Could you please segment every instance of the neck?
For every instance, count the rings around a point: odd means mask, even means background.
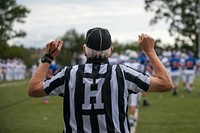
[[[105,63],[109,63],[108,58],[97,58],[99,59],[95,58],[87,58],[87,62],[85,63],[93,63],[98,64]]]

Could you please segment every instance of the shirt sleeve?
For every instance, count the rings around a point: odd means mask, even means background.
[[[65,72],[67,68],[67,67],[64,68],[59,71],[53,76],[51,77],[53,78],[47,79],[43,82],[43,86],[44,90],[45,91],[47,95],[53,96],[62,95],[64,94],[65,84]]]
[[[138,71],[128,66],[123,65],[121,66],[122,68],[125,80],[125,85],[127,88],[128,89],[134,93],[143,92],[144,92],[148,91],[150,83],[150,78],[149,76]]]

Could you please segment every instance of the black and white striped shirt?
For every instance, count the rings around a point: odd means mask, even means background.
[[[127,105],[129,93],[136,93],[146,91],[148,90],[150,82],[150,78],[148,76],[141,73],[127,66],[123,65],[110,65],[107,59],[103,60],[94,60],[88,59],[85,65],[77,65],[70,67],[66,67],[61,70],[54,76],[50,79],[44,82],[44,88],[45,92],[49,95],[60,95],[64,97],[64,133],[129,133],[130,131],[127,117],[127,113],[128,107]]]

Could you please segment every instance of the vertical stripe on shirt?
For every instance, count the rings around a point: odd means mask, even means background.
[[[69,84],[70,74],[71,68],[67,68],[65,72],[65,87],[64,96],[63,105],[63,109],[64,125],[64,131],[62,132],[67,133],[72,133],[72,129],[70,125],[70,102],[69,89],[68,82]]]
[[[78,65],[74,66],[73,67],[73,68],[70,73],[71,77],[70,75],[69,85],[68,83],[69,89],[70,105],[70,125],[72,129],[72,132],[77,132],[77,122],[75,118],[75,91],[76,87],[75,89],[76,85],[76,73],[78,69]]]
[[[82,78],[84,74],[83,75],[84,67],[83,65],[80,65],[79,64],[78,69],[75,75],[74,75],[76,78],[75,94],[75,114],[77,125],[77,131],[80,132],[84,132],[83,123],[82,110],[82,106],[84,99],[84,93],[83,82],[83,78]],[[86,71],[88,70],[86,69],[85,69]],[[89,70],[91,70],[90,68]]]
[[[117,79],[116,70],[116,65],[112,66],[112,75],[110,83],[111,91],[112,111],[113,116],[112,114],[112,118],[115,129],[114,128],[115,132],[122,132],[120,131],[119,116],[119,112],[118,107],[119,109],[118,100],[118,83],[116,83]],[[116,84],[113,84],[114,83]]]
[[[117,82],[118,80],[117,84],[118,82],[118,105],[119,115],[120,129],[122,133],[125,133],[124,123],[125,119],[125,115],[124,108],[125,107],[124,102],[124,78],[121,70],[119,65],[117,65],[116,70]]]
[[[111,65],[107,65],[107,64],[105,65],[101,65],[100,72],[98,73],[106,74],[105,77],[106,80],[105,81],[102,88],[103,88],[102,91],[102,98],[105,108],[104,106],[106,113],[107,111],[106,116],[106,123],[105,123],[106,125],[104,126],[107,126],[107,131],[110,132],[114,132],[114,125],[112,117],[113,117],[112,110],[112,99],[111,86],[110,81],[111,83],[112,66]]]

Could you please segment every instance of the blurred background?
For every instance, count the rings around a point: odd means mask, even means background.
[[[64,47],[61,54],[57,59],[57,63],[64,65],[70,65],[73,53],[81,53],[86,31],[90,28],[95,27],[106,27],[111,33],[115,52],[120,52],[130,48],[138,51],[137,40],[139,34],[144,33],[151,35],[156,39],[156,47],[162,50],[170,49],[177,50],[183,50],[185,49],[193,51],[196,57],[198,57],[199,47],[199,25],[200,21],[199,16],[199,0],[193,0],[186,1],[180,0],[173,1],[161,0],[127,0],[123,1],[117,0],[102,1],[80,0],[56,0],[44,1],[36,0],[32,1],[28,0],[1,0],[1,16],[0,21],[1,25],[0,38],[0,58],[4,60],[17,58],[21,59],[29,69],[33,64],[37,64],[39,59],[43,53],[43,49],[46,43],[57,38],[62,39],[65,43]]]
[[[199,113],[193,113],[200,111],[199,101],[200,97],[198,94],[200,90],[199,85],[199,79],[200,35],[200,0],[122,0],[109,0],[105,1],[99,0],[13,0],[0,0],[0,124],[0,133],[36,132],[62,132],[62,99],[58,98],[50,98],[51,102],[46,106],[40,103],[44,99],[34,99],[27,97],[26,92],[28,81],[37,68],[40,62],[40,58],[44,55],[44,48],[46,43],[52,40],[59,38],[64,41],[64,46],[61,53],[56,59],[54,63],[57,68],[67,65],[81,64],[85,62],[85,58],[82,52],[82,47],[87,30],[94,27],[102,27],[106,28],[110,31],[114,48],[113,55],[110,61],[116,63],[121,63],[132,58],[136,59],[140,56],[141,50],[138,46],[137,42],[138,36],[142,33],[148,34],[155,38],[155,45],[156,51],[163,63],[168,61],[175,52],[177,57],[183,60],[192,54],[196,61],[196,72],[193,93],[189,94],[182,90],[183,87],[181,77],[179,83],[180,90],[179,99],[172,97],[170,93],[162,94],[149,94],[149,100],[151,104],[149,113],[146,109],[141,108],[141,114],[138,119],[142,119],[138,127],[139,132],[146,132],[169,133],[190,132],[197,133],[200,129],[200,120]],[[173,121],[160,121],[160,116],[155,122],[150,121],[157,116],[153,115],[155,111],[163,108],[155,108],[164,104],[155,99],[163,100],[165,97],[170,99],[165,103],[172,102],[171,107],[168,111],[175,109],[177,105],[181,105],[180,110],[174,113],[166,115],[161,114],[163,120],[170,117],[176,119],[170,119]],[[59,116],[52,116],[52,112],[48,112],[49,110],[58,112]],[[57,126],[55,129],[50,123],[55,123],[52,121],[56,120]],[[144,114],[151,114],[151,117],[146,119],[142,116],[149,117]],[[179,116],[180,111],[188,110]],[[48,123],[47,125],[43,127],[43,122]],[[41,125],[37,120],[41,121]],[[184,104],[187,103],[188,107]],[[31,124],[35,125],[30,127]]]

